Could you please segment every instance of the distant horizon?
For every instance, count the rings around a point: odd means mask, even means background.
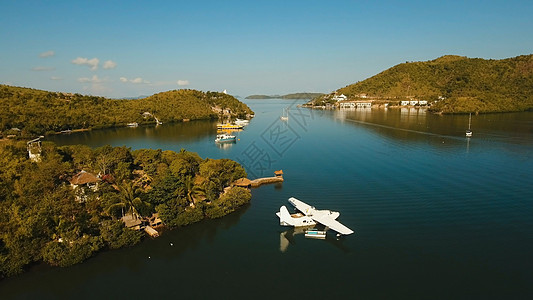
[[[446,55],[459,55],[471,58],[500,59],[532,54],[533,40],[524,37],[530,36],[533,25],[533,1],[502,1],[478,2],[449,1],[445,2],[395,1],[370,2],[341,0],[328,3],[321,1],[280,1],[256,2],[233,0],[223,2],[206,0],[191,2],[178,1],[140,2],[133,6],[129,1],[54,2],[45,3],[20,0],[3,3],[0,31],[3,44],[0,50],[0,84],[113,98],[129,98],[183,88],[204,91],[228,91],[230,95],[287,94],[297,91],[317,91],[327,93],[368,78],[398,64],[408,61],[427,61]]]
[[[89,96],[94,96],[103,97],[111,99],[115,99],[119,100],[122,99],[130,100],[146,98],[156,94],[170,91],[175,90],[180,90],[180,88],[172,89],[163,91],[155,92],[154,94],[148,95],[129,96],[123,97],[109,97],[89,94],[77,93],[79,94]],[[303,92],[292,92],[281,94],[277,93],[273,94],[263,94],[253,93],[245,96],[241,95],[233,95],[228,92],[227,94],[232,96],[236,98],[245,98],[249,96],[257,95],[274,96],[282,96],[291,94],[310,93],[316,93],[327,94],[322,92],[311,92],[305,91]],[[32,87],[22,86],[18,86],[2,83],[0,85],[4,85],[11,86],[19,88],[25,88],[32,89],[41,90],[49,92],[64,93],[69,93],[71,92],[59,91],[55,91],[39,89]],[[197,90],[203,92],[218,92],[222,93],[222,91],[211,91],[205,90],[207,91]],[[187,90],[187,88],[183,88],[181,89]],[[194,90],[193,88],[188,90]]]

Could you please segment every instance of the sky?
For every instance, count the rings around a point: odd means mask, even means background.
[[[117,98],[145,96],[174,89],[194,89],[204,91],[226,91],[231,95],[243,97],[253,94],[285,94],[299,92],[318,92],[327,93],[377,74],[395,65],[409,61],[427,61],[449,54],[488,59],[500,59],[533,53],[533,1],[466,1],[359,1],[329,0],[280,1],[274,0],[226,1],[111,1],[46,1],[0,0],[0,83],[51,91],[76,93]]]

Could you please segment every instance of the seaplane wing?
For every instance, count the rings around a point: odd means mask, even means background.
[[[312,213],[315,209],[315,208],[293,197],[292,197],[287,200],[294,206],[294,207],[305,215],[312,214]]]
[[[288,201],[298,210],[303,213],[306,217],[310,217],[311,219],[328,227],[336,231],[341,234],[346,235],[352,234],[354,232],[347,227],[336,220],[340,213],[328,210],[318,210],[314,207],[307,204],[291,196]]]
[[[311,218],[315,221],[322,224],[339,233],[344,235],[348,235],[353,233],[353,231],[344,225],[327,215],[323,215],[319,214],[317,215],[312,215]]]

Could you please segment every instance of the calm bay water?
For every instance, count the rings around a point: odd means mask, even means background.
[[[22,276],[0,282],[0,298],[41,299],[173,297],[186,298],[262,298],[319,297],[377,299],[527,299],[533,297],[533,142],[533,113],[499,114],[472,116],[473,138],[464,138],[469,116],[437,116],[415,109],[387,109],[330,111],[298,109],[295,104],[304,103],[284,100],[251,100],[246,102],[257,115],[242,132],[237,132],[238,142],[222,148],[215,146],[216,122],[202,121],[149,127],[125,128],[79,133],[49,138],[59,144],[113,145],[178,151],[182,148],[199,153],[202,157],[235,159],[245,166],[250,178],[272,175],[274,170],[284,169],[285,183],[254,188],[251,204],[230,216],[167,232],[157,239],[147,239],[136,247],[101,253],[80,265],[62,269],[38,265]],[[291,195],[319,208],[341,211],[339,221],[353,229],[356,234],[337,240],[333,234],[326,240],[309,240],[288,227],[280,227],[275,213]],[[283,108],[291,106],[288,124],[279,120]]]

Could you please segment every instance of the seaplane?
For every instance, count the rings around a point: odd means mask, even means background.
[[[286,206],[281,206],[280,211],[276,213],[280,221],[280,225],[284,226],[303,227],[307,227],[315,225],[319,223],[326,226],[326,230],[318,233],[319,234],[325,236],[325,232],[329,228],[339,233],[337,235],[348,235],[354,233],[353,231],[336,220],[341,213],[328,210],[318,210],[314,207],[307,204],[293,197],[292,197],[287,200],[301,213],[290,214]],[[313,231],[307,232],[305,234],[318,234]]]

